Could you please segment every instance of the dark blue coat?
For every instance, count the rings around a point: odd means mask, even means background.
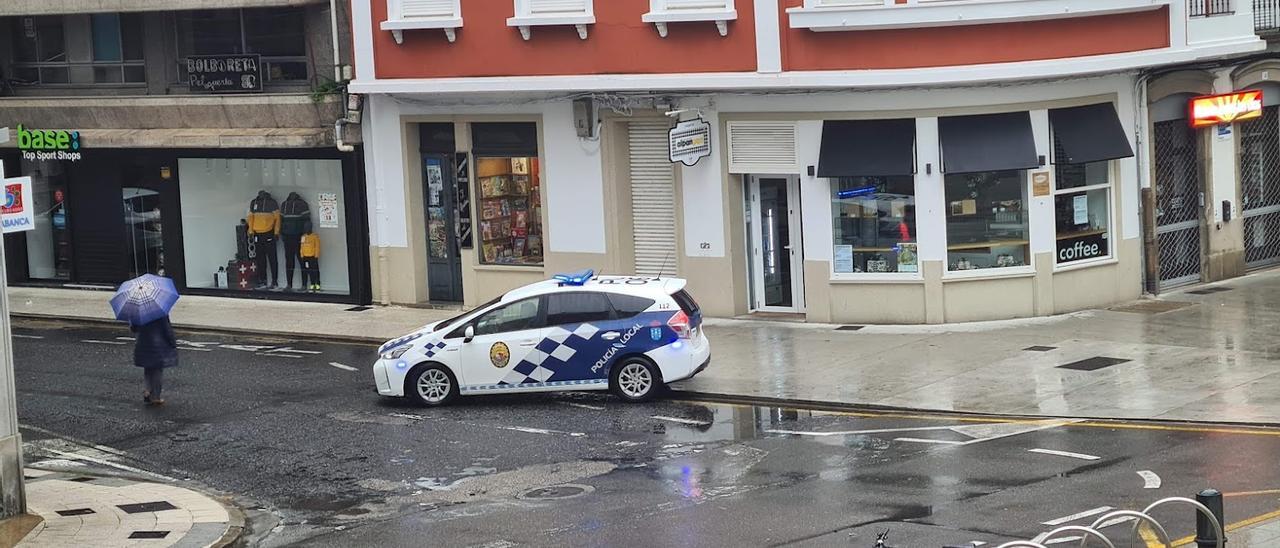
[[[141,326],[131,326],[131,330],[136,334],[134,357],[135,365],[144,368],[166,368],[176,366],[178,362],[177,344],[175,335],[168,318],[164,317]]]

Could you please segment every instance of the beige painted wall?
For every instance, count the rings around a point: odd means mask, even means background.
[[[966,280],[948,280],[943,283],[945,322],[950,323],[1028,317],[1034,316],[1034,277],[1026,277]]]

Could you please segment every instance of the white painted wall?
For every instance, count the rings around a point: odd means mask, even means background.
[[[761,73],[779,73],[782,69],[780,39],[780,15],[776,2],[769,0],[760,0],[753,2],[756,28],[757,71]]]
[[[394,99],[385,96],[375,95],[366,100],[364,121],[362,128],[365,147],[368,204],[370,224],[370,242],[373,247],[408,247],[408,228],[406,207],[404,203],[405,189],[405,149],[400,119],[401,114],[399,106]]]
[[[916,212],[918,251],[920,261],[947,261],[944,176],[942,172],[940,149],[935,143],[939,143],[938,117],[923,117],[916,120],[917,160],[916,191]]]
[[[1210,155],[1212,195],[1215,203],[1207,204],[1213,211],[1213,223],[1223,223],[1223,200],[1230,201],[1234,219],[1239,217],[1235,198],[1237,185],[1236,168],[1236,159],[1237,127],[1230,125],[1231,131],[1224,137],[1220,135],[1218,127],[1210,127],[1199,130],[1211,134]],[[1215,73],[1214,89],[1216,93],[1227,93],[1233,91],[1233,85],[1230,69],[1221,69]]]
[[[724,144],[718,112],[703,109],[703,117],[711,126],[712,154],[691,167],[679,164],[683,204],[684,240],[685,255],[691,257],[725,257],[724,198],[723,188],[724,180]]]
[[[606,245],[603,188],[603,165],[600,153],[600,141],[579,138],[576,133],[571,101],[561,101],[543,105],[543,146],[542,157],[546,191],[546,218],[549,239],[548,248],[550,252],[594,253],[606,253]]]
[[[1032,254],[1056,252],[1056,230],[1053,194],[1035,198],[1029,174],[1026,181],[1027,188],[1030,237],[1030,245]],[[1051,182],[1055,176],[1053,166],[1048,163],[1051,148],[1050,127],[1047,109],[1030,110],[1030,115],[1037,153],[1046,159],[1046,164],[1030,172],[1045,171],[1050,173]]]
[[[823,121],[801,121],[797,125],[797,153],[801,167],[800,183],[804,256],[805,260],[828,261],[832,259],[833,247],[832,193],[829,179],[808,175],[807,166],[817,166],[819,161]]]

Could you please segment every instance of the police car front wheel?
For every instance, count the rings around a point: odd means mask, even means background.
[[[633,402],[640,402],[649,400],[658,392],[662,385],[661,378],[655,366],[644,360],[637,358],[631,358],[620,363],[615,367],[612,382],[612,387],[615,394],[625,400]]]
[[[459,390],[455,378],[441,365],[432,365],[418,370],[408,378],[406,392],[423,404],[430,406],[439,406],[450,402],[456,398]]]

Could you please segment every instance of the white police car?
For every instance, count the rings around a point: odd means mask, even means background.
[[[627,401],[644,401],[654,396],[665,384],[693,377],[710,363],[710,345],[701,328],[702,318],[697,304],[684,289],[686,283],[683,279],[615,276],[596,276],[590,269],[512,290],[498,299],[448,320],[428,325],[415,332],[381,345],[373,373],[380,395],[412,398],[430,406],[446,404],[462,395],[608,389]]]

